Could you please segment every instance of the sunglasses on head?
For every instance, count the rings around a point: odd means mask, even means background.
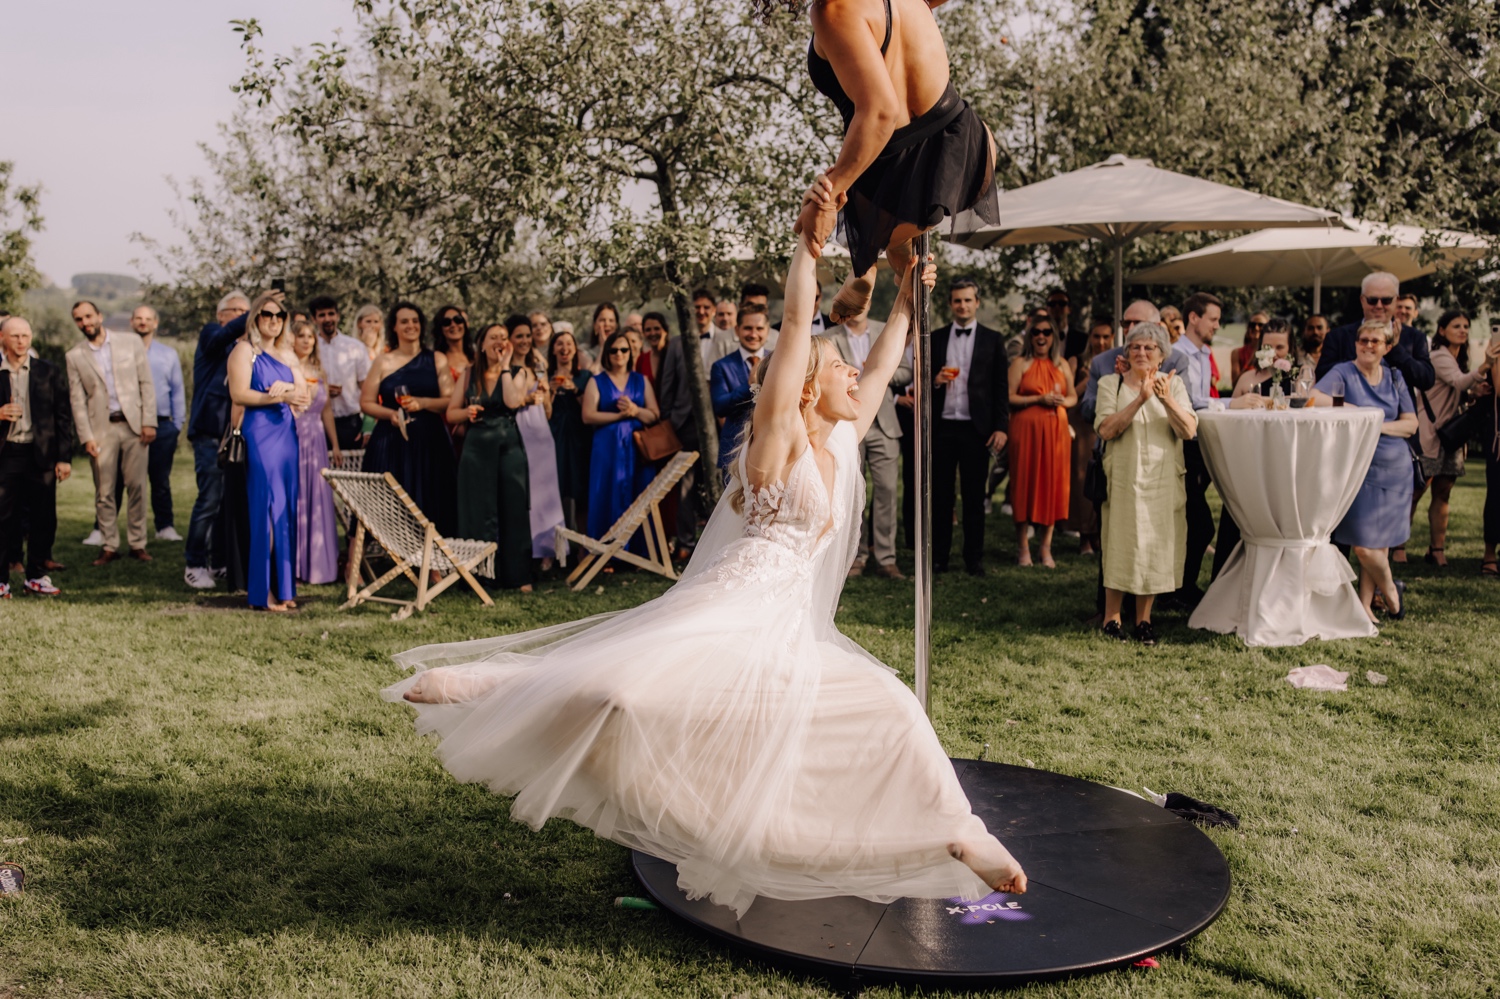
[[[267,310],[263,309],[258,314],[258,319],[276,319],[285,320],[285,312]]]
[[[1386,306],[1391,305],[1396,299],[1392,296],[1378,296],[1380,297],[1365,296],[1365,300],[1368,304]]]

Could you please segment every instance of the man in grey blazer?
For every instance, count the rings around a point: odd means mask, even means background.
[[[72,317],[86,340],[66,353],[66,362],[76,435],[90,458],[94,477],[96,514],[103,541],[103,551],[93,564],[100,567],[119,558],[120,535],[117,517],[115,480],[122,477],[128,500],[127,534],[131,557],[148,562],[152,559],[146,551],[149,446],[156,436],[157,404],[149,358],[139,336],[114,334],[104,328],[102,317],[93,302],[81,301],[74,305]]]
[[[890,389],[904,390],[913,378],[909,360],[903,360],[887,386],[870,387],[883,395],[881,408],[860,446],[861,458],[873,487],[871,507],[865,512],[858,555],[850,571],[850,577],[863,573],[872,558],[874,574],[893,579],[905,578],[896,563],[896,533],[899,507],[898,490],[900,475],[900,439],[902,435]],[[846,363],[862,370],[874,341],[884,327],[883,323],[871,322],[866,311],[827,331]]]

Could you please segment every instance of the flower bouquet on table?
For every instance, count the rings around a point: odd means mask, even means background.
[[[1291,359],[1286,357],[1278,357],[1274,347],[1262,347],[1255,352],[1256,367],[1263,372],[1269,370],[1271,409],[1282,410],[1288,408],[1288,400],[1287,385],[1290,379],[1293,366]]]

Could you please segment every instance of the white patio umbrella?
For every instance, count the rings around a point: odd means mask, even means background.
[[[1170,232],[1248,230],[1281,227],[1343,227],[1337,214],[1157,168],[1151,161],[1116,154],[1099,163],[1000,194],[1000,224],[984,225],[969,212],[957,217],[951,241],[970,248],[1095,239],[1113,248],[1115,285],[1114,312],[1117,329],[1123,310],[1123,247],[1128,243],[1147,234]]]
[[[1313,287],[1313,312],[1321,312],[1322,286],[1357,287],[1368,273],[1387,270],[1402,281],[1422,276],[1464,260],[1480,259],[1490,251],[1488,240],[1452,230],[1429,230],[1416,226],[1383,224],[1345,217],[1343,229],[1264,230],[1225,241],[1174,257],[1131,275],[1131,281],[1146,284],[1206,284],[1239,287]]]

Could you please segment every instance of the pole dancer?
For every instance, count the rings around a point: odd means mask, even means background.
[[[853,268],[829,310],[835,324],[869,306],[878,255],[884,251],[895,273],[902,274],[911,258],[926,259],[930,230],[946,218],[972,208],[985,222],[998,222],[997,191],[994,182],[995,147],[991,133],[953,87],[946,49],[931,10],[947,0],[813,0],[808,10],[815,34],[809,46],[808,65],[813,84],[834,103],[845,123],[845,139],[834,165],[818,177],[806,194],[796,228],[816,255],[836,229],[850,250]],[[914,380],[915,483],[916,693],[925,711],[928,707],[930,675],[932,399],[935,383],[931,366],[928,294],[919,286],[915,305]],[[800,11],[803,0],[754,0],[763,17],[778,9]]]

